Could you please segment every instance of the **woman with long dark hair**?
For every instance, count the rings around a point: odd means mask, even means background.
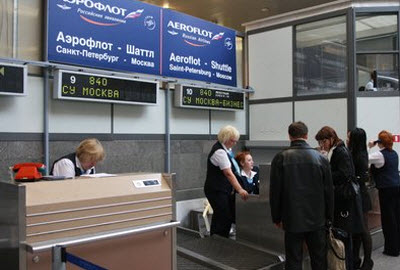
[[[364,256],[361,269],[366,270],[372,269],[373,265],[373,262],[371,258],[372,248],[372,242],[370,233],[368,229],[368,212],[372,209],[370,197],[365,183],[368,181],[368,157],[366,133],[362,128],[356,128],[349,132],[348,133],[348,147],[352,156],[356,178],[360,188],[365,229],[362,233],[353,234],[353,245],[354,267],[356,269],[360,269],[361,264],[360,251],[361,243],[363,244]]]

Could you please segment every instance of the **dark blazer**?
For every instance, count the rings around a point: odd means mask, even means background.
[[[399,160],[397,152],[393,150],[389,150],[385,148],[385,149],[380,150],[384,158],[385,162],[382,168],[376,168],[375,165],[371,164],[371,171],[375,181],[377,189],[397,187],[400,185],[400,179],[398,169]]]
[[[229,194],[231,193],[233,188],[228,179],[223,173],[219,167],[212,164],[210,159],[215,152],[220,149],[224,149],[221,143],[217,141],[213,146],[208,156],[207,163],[207,170],[206,179],[205,183],[204,188],[205,193],[210,192],[217,192],[215,191],[223,192]],[[235,170],[232,161],[228,154],[227,155],[229,160],[231,164],[231,168],[234,173]]]
[[[83,175],[81,169],[77,167],[76,160],[76,155],[75,153],[71,153],[58,159],[53,163],[51,168],[50,175],[53,175],[54,165],[59,161],[62,159],[68,159],[73,163],[75,172],[75,177]],[[90,174],[94,174],[94,169],[91,169]]]
[[[333,217],[333,206],[334,202],[333,193],[333,187],[330,168],[329,161],[316,150],[312,148],[303,140],[291,141],[291,146],[287,149],[277,154],[274,158],[271,165],[270,184],[270,203],[272,219],[274,223],[282,222],[285,231],[294,233],[315,231],[326,225],[327,221],[332,221]]]
[[[251,183],[248,182],[246,176],[244,176],[240,175],[240,178],[238,180],[243,189],[244,189],[250,194],[259,194],[259,168],[256,166],[254,166],[252,170],[252,171],[256,172],[256,173],[253,178],[253,182]]]
[[[344,201],[338,192],[339,189],[335,189],[334,221],[333,223],[334,227],[337,227],[351,233],[360,233],[364,231],[364,224],[362,218],[362,213],[361,198],[360,194],[354,199],[350,201]],[[342,141],[341,140],[333,151],[330,161],[333,184],[335,188],[346,183],[350,179],[355,181],[355,172],[351,154]]]

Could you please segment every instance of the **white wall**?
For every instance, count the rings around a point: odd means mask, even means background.
[[[249,70],[249,85],[253,87],[256,91],[251,97],[251,99],[258,99],[284,97],[292,96],[292,27],[280,28],[282,29],[273,30],[252,35],[249,36],[248,42],[249,62],[248,60]]]
[[[250,116],[250,140],[288,140],[287,130],[288,126],[292,123],[292,102],[287,102],[285,103],[255,104],[251,105],[249,114]]]
[[[12,96],[0,95],[0,132],[20,132],[35,133],[43,131],[43,83],[41,78],[33,77],[28,76],[26,85],[27,87],[26,96]]]
[[[50,101],[49,131],[51,133],[111,133],[111,104],[106,103],[60,100],[49,97]]]
[[[357,100],[357,126],[364,129],[367,134],[367,140],[376,140],[379,132],[383,130],[387,130],[393,134],[400,134],[400,97],[358,97]],[[400,154],[400,143],[394,143],[393,147],[396,152]],[[375,151],[378,149],[374,148],[370,149]]]
[[[249,85],[255,89],[255,93],[250,95],[250,100],[267,99],[273,98],[292,97],[293,93],[292,78],[292,26],[265,32],[249,35],[248,42],[248,51]],[[293,118],[292,102],[282,102],[284,103],[252,104],[249,107],[249,130],[250,140],[287,140],[287,127],[292,122]]]
[[[129,134],[144,134],[148,133],[157,134],[165,134],[165,90],[158,90],[158,105],[128,105],[114,104],[114,133]]]
[[[336,130],[338,136],[343,140],[345,140],[347,136],[347,103],[346,99],[342,98],[343,99],[329,99],[323,100],[303,101],[295,102],[295,121],[302,121],[308,126],[309,132],[309,143],[313,146],[317,146],[316,140],[314,139],[317,132],[324,126],[329,126]]]

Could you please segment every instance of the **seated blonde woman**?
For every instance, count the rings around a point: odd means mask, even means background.
[[[87,174],[94,174],[96,164],[104,159],[105,153],[103,147],[99,141],[94,138],[86,139],[81,142],[75,152],[62,157],[56,160],[53,164],[50,174],[56,176],[70,177],[74,177]]]

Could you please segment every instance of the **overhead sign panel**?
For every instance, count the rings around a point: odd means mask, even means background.
[[[190,108],[206,109],[223,110],[244,110],[244,93],[227,91],[226,90],[210,88],[195,87],[188,85],[176,85],[175,90],[175,106],[179,107]]]
[[[120,70],[194,80],[233,86],[237,86],[236,69],[236,56],[235,31],[194,17],[134,0],[109,1],[105,0],[48,0],[47,51],[47,57],[49,61],[106,69]]]
[[[236,59],[235,36],[235,31],[194,17],[170,10],[163,9],[163,38],[162,42],[163,46],[162,55],[162,74],[165,76],[189,79],[233,86],[236,86]]]
[[[27,71],[27,67],[23,65],[6,64],[0,63],[0,95],[25,95],[26,87]]]
[[[100,68],[122,70],[150,74],[160,74],[160,12],[161,8],[137,1],[127,0],[112,1],[100,0],[50,0],[48,4],[48,60],[52,61]]]
[[[55,87],[54,98],[61,99],[114,103],[133,104],[141,104],[146,105],[153,104],[157,104],[157,97],[158,83],[156,82],[115,77],[80,72],[74,72],[62,70],[58,70],[55,74]]]

